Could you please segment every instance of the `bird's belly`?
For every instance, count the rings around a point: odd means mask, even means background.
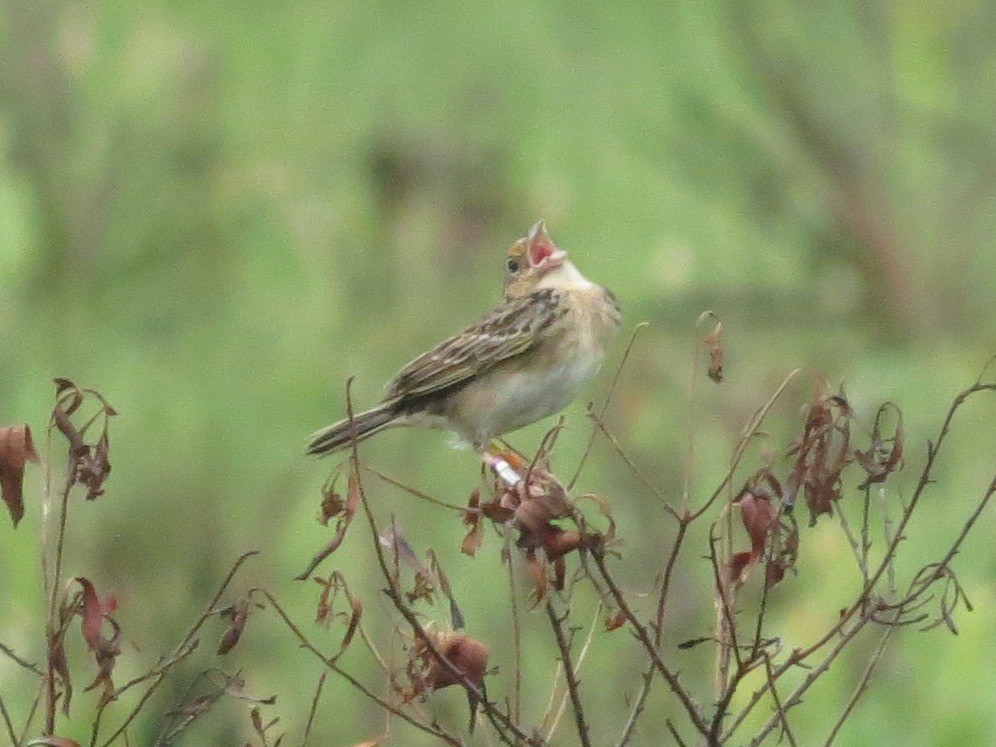
[[[465,437],[478,444],[485,444],[493,437],[516,430],[560,411],[572,401],[597,372],[601,362],[600,351],[581,349],[574,355],[550,368],[538,360],[511,371],[498,369],[482,376],[471,384],[462,392],[451,418]]]

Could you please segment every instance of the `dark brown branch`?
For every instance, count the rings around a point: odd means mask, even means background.
[[[382,708],[418,729],[442,740],[453,747],[461,747],[462,743],[458,738],[450,734],[434,723],[424,723],[379,697],[337,664],[336,657],[328,658],[315,646],[292,620],[283,608],[270,593],[262,589],[254,589],[250,593],[262,594],[305,649],[319,659],[325,667],[344,679],[355,689]]]
[[[664,677],[672,691],[680,700],[694,726],[704,736],[708,736],[709,728],[703,716],[700,708],[680,683],[676,674],[664,663],[647,630],[639,621],[626,601],[621,591],[605,565],[604,555],[603,551],[592,551],[592,556],[618,607],[624,614],[650,658],[656,670]]]
[[[545,608],[559,650],[574,714],[580,743],[584,747],[590,747],[590,742],[587,723],[585,719],[583,705],[580,695],[580,687],[570,653],[570,644],[565,636],[562,624],[564,620],[557,616],[549,596],[546,601]]]

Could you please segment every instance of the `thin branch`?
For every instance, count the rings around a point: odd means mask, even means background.
[[[319,678],[311,704],[302,741],[302,747],[306,747],[308,741],[310,737],[315,717],[327,677],[329,668],[323,669]]]
[[[678,680],[677,675],[664,663],[647,630],[639,621],[626,601],[620,589],[606,567],[603,552],[594,549],[591,554],[617,605],[627,618],[637,637],[650,657],[655,668],[664,677],[672,691],[680,700],[689,718],[702,736],[708,736],[709,728],[699,707]]]
[[[589,627],[585,642],[578,656],[575,671],[579,674],[592,642],[596,627],[601,617],[602,612],[604,608],[602,602],[599,602],[591,623]],[[565,709],[569,694],[565,692],[562,697],[557,713],[547,733],[546,737],[547,741],[551,740],[558,728]],[[558,670],[562,671],[563,664],[558,661]]]
[[[752,437],[760,427],[770,410],[781,396],[789,384],[803,369],[797,368],[788,374],[766,403],[758,409],[742,433],[735,448],[728,471],[722,482],[716,488],[712,494],[698,510],[691,514],[690,519],[694,520],[706,512],[732,481],[734,475]]]
[[[171,666],[177,663],[193,650],[194,638],[206,620],[216,613],[216,607],[242,565],[250,558],[258,554],[258,550],[251,550],[242,554],[235,562],[214,596],[198,619],[188,631],[181,643],[175,648],[173,654],[165,660]],[[102,743],[102,747],[109,747],[117,738],[121,736],[165,678],[168,667],[158,667],[148,689],[117,729]],[[101,718],[107,705],[113,701],[109,701],[99,708],[93,724],[91,736],[91,747],[95,747],[98,739]],[[125,685],[125,689],[140,682],[142,678],[138,678]]]
[[[405,603],[389,567],[380,540],[380,533],[367,496],[359,468],[357,442],[354,435],[352,442],[352,467],[356,480],[361,503],[370,528],[375,555],[383,577],[387,582],[386,594],[400,614],[405,618],[417,638],[422,641],[435,659],[467,690],[469,696],[478,702],[502,739],[510,743],[506,731],[511,732],[519,743],[538,744],[537,740],[524,733],[509,717],[498,710],[492,701],[487,698],[483,688],[479,688],[467,678],[466,674],[441,653],[432,637],[425,630],[411,609]],[[352,376],[346,382],[346,399],[348,419],[351,423],[354,418],[351,394]]]
[[[835,739],[841,728],[849,717],[859,699],[870,683],[873,672],[881,657],[892,634],[900,626],[894,625],[887,625],[886,630],[879,642],[856,688],[835,725],[827,738],[826,747],[830,747]],[[896,618],[900,617],[898,612]]]
[[[423,723],[375,694],[336,663],[336,657],[328,658],[315,646],[292,620],[273,595],[264,589],[252,589],[250,594],[262,594],[305,649],[319,659],[325,667],[344,679],[362,694],[382,708],[422,731],[441,739],[453,747],[461,747],[462,743],[458,738],[450,734],[434,723]]]
[[[588,414],[598,428],[604,434],[619,456],[643,485],[659,500],[664,510],[680,522],[684,517],[673,508],[662,493],[640,470],[625,452],[616,437],[610,432],[602,419],[596,415],[589,409]]]
[[[0,715],[2,715],[5,727],[10,740],[10,744],[13,746],[18,744],[17,737],[11,718],[1,694],[0,696]]]
[[[553,608],[551,600],[548,595],[546,602],[545,609],[560,652],[560,659],[563,664],[565,677],[571,700],[580,743],[584,747],[590,747],[588,728],[585,718],[583,705],[580,695],[579,684],[570,653],[570,645],[564,633],[562,625],[563,619],[559,617]]]
[[[513,633],[514,664],[511,718],[517,724],[521,723],[522,658],[521,620],[516,590],[515,577],[511,547],[511,531],[506,529],[504,533],[504,543],[503,554],[507,561],[507,570]]]
[[[368,465],[364,465],[363,469],[377,477],[381,480],[393,486],[398,488],[415,497],[438,506],[462,513],[466,512],[467,507],[454,504],[435,498],[384,473]]]
[[[0,642],[0,651],[11,659],[20,666],[38,676],[44,677],[45,673],[36,664],[29,662],[21,657],[8,646]]]
[[[627,346],[609,388],[599,414],[599,419],[603,420],[607,412],[613,394],[636,341],[639,332],[650,325],[645,321],[637,324],[634,328]],[[566,486],[567,491],[572,491],[581,474],[588,459],[594,443],[597,429],[593,428],[589,436],[588,442],[573,476]]]
[[[775,682],[771,660],[767,653],[762,653],[768,683],[775,706],[776,712],[782,724],[782,732],[790,743],[791,747],[797,747],[797,743],[790,727],[785,709],[779,697]]]

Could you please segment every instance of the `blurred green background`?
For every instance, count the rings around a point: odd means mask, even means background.
[[[677,503],[688,428],[696,435],[693,495],[703,498],[722,475],[738,431],[789,370],[800,365],[841,383],[865,423],[879,402],[892,398],[906,412],[908,465],[891,498],[906,497],[952,395],[972,382],[996,345],[993,293],[996,270],[996,14],[990,1],[567,3],[547,1],[390,3],[290,2],[102,3],[2,0],[0,24],[0,423],[29,421],[42,444],[55,375],[100,389],[120,411],[111,435],[113,472],[100,502],[74,508],[66,569],[118,594],[126,642],[117,677],[124,682],[180,639],[241,551],[260,549],[232,592],[261,584],[279,596],[306,629],[332,649],[343,632],[310,626],[317,588],[291,581],[330,534],[314,521],[328,463],[303,457],[306,435],[344,413],[343,384],[352,374],[357,404],[373,403],[399,365],[492,307],[498,298],[503,250],[541,216],[584,273],[617,292],[629,329],[650,321],[623,375],[609,422],[635,461]],[[993,515],[986,514],[955,564],[977,612],[957,614],[961,634],[906,632],[895,641],[839,744],[982,745],[996,729],[996,557]],[[476,558],[461,556],[459,518],[373,481],[369,488],[382,522],[394,515],[417,550],[436,549],[473,634],[493,644],[500,698],[511,670],[507,585],[493,532]],[[269,613],[261,613],[226,661],[210,655],[223,624],[209,623],[200,658],[168,680],[132,733],[132,744],[147,744],[197,672],[211,665],[244,672],[251,692],[279,697],[270,710],[298,744],[319,671]],[[905,548],[905,570],[915,570],[949,545],[994,469],[992,401],[966,409]],[[803,533],[800,574],[778,587],[773,629],[790,649],[827,627],[859,579],[838,528],[829,520]],[[579,489],[603,492],[612,502],[623,542],[619,576],[629,592],[649,591],[674,531],[654,500],[600,439]],[[37,554],[42,471],[29,473],[28,517],[16,533],[2,520],[0,640],[37,660],[43,653]],[[462,504],[479,480],[473,456],[448,449],[443,434],[395,431],[363,446],[369,463],[438,497]],[[582,677],[596,744],[609,744],[624,723],[642,662],[627,632],[598,633]],[[871,637],[839,662],[798,712],[797,733],[808,745],[824,740],[869,656]],[[667,633],[674,642],[710,633],[711,601],[701,536],[681,565]],[[351,744],[379,734],[384,719],[339,681],[331,680],[318,714],[314,744]],[[368,538],[359,525],[324,569],[341,568],[364,601],[372,630],[386,640],[390,617],[373,569]],[[727,384],[702,383],[689,406],[693,325],[704,309],[717,311],[728,333]],[[543,715],[555,653],[541,611],[527,614],[527,722]],[[179,743],[237,745],[250,736],[246,704],[224,700]],[[582,402],[571,407],[554,466],[570,474],[589,435]],[[811,376],[795,384],[768,426],[778,444],[788,438],[811,391]],[[669,653],[703,701],[709,699],[710,654],[704,648]],[[19,723],[34,693],[29,681],[0,658],[0,689]],[[658,744],[675,703],[659,683],[636,744]],[[427,706],[458,731],[466,719],[462,694],[445,691]],[[95,693],[80,693],[61,733],[83,739]],[[386,684],[356,646],[342,662],[380,692]],[[621,340],[589,398],[599,401],[624,346]],[[534,450],[547,422],[512,436],[519,449]],[[424,737],[395,722],[392,744],[425,744]],[[594,606],[583,591],[574,623],[587,625]],[[560,744],[575,741],[569,717],[559,732]],[[78,689],[93,675],[81,661]]]

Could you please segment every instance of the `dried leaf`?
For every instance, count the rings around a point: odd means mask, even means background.
[[[107,616],[117,608],[116,600],[110,595],[102,603],[92,583],[85,577],[74,578],[83,588],[83,604],[81,626],[82,633],[89,649],[94,655],[99,670],[93,682],[84,689],[88,691],[102,684],[104,688],[100,701],[101,706],[113,699],[114,687],[111,677],[117,658],[120,654],[120,643],[121,633],[120,626]],[[105,619],[111,624],[114,632],[109,639],[102,634],[102,626]]]
[[[489,646],[476,640],[461,632],[442,631],[433,635],[433,643],[441,655],[452,664],[465,680],[478,686],[482,684],[491,650]],[[425,642],[419,639],[414,648],[414,655],[424,666],[424,673],[413,684],[419,694],[430,692],[461,682],[461,680],[435,657]]]
[[[624,625],[627,619],[625,612],[621,610],[614,615],[607,615],[604,624],[606,632],[611,632],[618,629]]]
[[[534,590],[534,604],[538,604],[546,596],[547,580],[546,570],[543,563],[537,558],[534,550],[531,549],[526,551],[526,559],[527,569],[533,582]]]
[[[38,462],[38,456],[34,448],[29,425],[0,427],[0,495],[7,507],[16,528],[24,513],[23,500],[23,475],[26,461]]]
[[[323,497],[320,506],[320,511],[318,520],[323,526],[327,526],[330,519],[342,513],[345,509],[345,504],[341,495],[332,488],[323,492]]]
[[[339,650],[343,651],[348,647],[359,625],[362,614],[362,604],[360,600],[353,597],[349,597],[349,601],[351,609],[351,613],[348,626]]]
[[[229,618],[229,626],[222,639],[217,650],[218,655],[225,655],[237,645],[244,631],[249,616],[250,608],[248,600],[244,599],[221,611],[220,616]]]

